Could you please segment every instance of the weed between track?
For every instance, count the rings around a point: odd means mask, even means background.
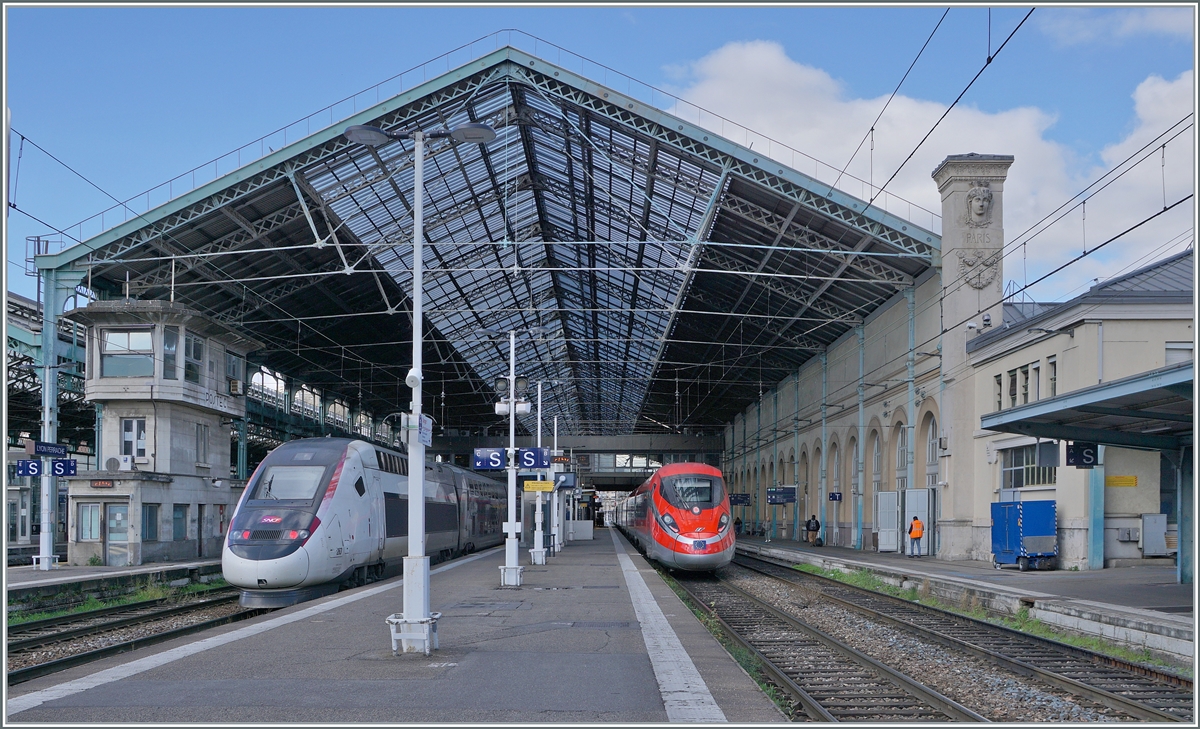
[[[728,636],[716,618],[695,605],[693,600],[668,573],[655,564],[655,568],[666,584],[672,589],[685,605],[783,713],[790,720],[806,721],[807,717],[800,706],[791,700],[766,674],[760,660]]]
[[[996,624],[1038,637],[1049,639],[1126,661],[1164,668],[1188,677],[1193,677],[1193,667],[1165,661],[1155,656],[1148,649],[1136,650],[1095,637],[1078,635],[1061,631],[1036,619],[1031,618],[1027,607],[1023,608],[1014,616],[994,616],[982,608],[974,598],[966,605],[948,605],[934,598],[927,580],[920,588],[901,589],[883,581],[868,571],[858,570],[850,573],[803,564],[791,566],[799,571],[833,579],[840,582],[972,618]]]
[[[94,596],[89,596],[86,601],[69,608],[57,610],[26,612],[14,612],[7,617],[7,625],[16,625],[39,620],[61,617],[110,607],[114,607],[139,602],[167,598],[181,598],[192,593],[226,587],[227,583],[222,579],[216,579],[206,583],[193,583],[180,587],[172,587],[161,584],[147,583],[132,593],[100,601]]]

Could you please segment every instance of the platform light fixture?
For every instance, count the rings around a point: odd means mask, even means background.
[[[406,384],[412,388],[411,416],[413,428],[405,431],[410,461],[409,492],[424,495],[425,445],[421,440],[419,427],[422,420],[423,279],[422,274],[423,253],[424,143],[427,138],[451,138],[458,142],[484,144],[496,138],[496,132],[485,124],[468,123],[449,130],[423,131],[419,129],[394,132],[367,125],[351,125],[342,132],[347,140],[373,148],[391,141],[410,139],[414,142],[413,249],[412,277],[413,365],[406,377]],[[393,631],[393,651],[398,634],[404,652],[423,652],[427,654],[436,647],[436,616],[431,616],[429,608],[429,558],[425,551],[425,509],[412,507],[408,512],[408,553],[404,560],[403,617],[388,619]]]

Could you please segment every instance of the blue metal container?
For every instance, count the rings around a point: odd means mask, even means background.
[[[1057,565],[1057,553],[1056,502],[1051,500],[991,503],[993,564],[998,570],[1003,565],[1016,564],[1021,571],[1029,569],[1055,569]]]

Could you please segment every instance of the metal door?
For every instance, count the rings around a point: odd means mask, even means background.
[[[129,562],[128,533],[128,504],[106,504],[105,552],[105,564],[109,566],[127,566]]]
[[[901,526],[903,533],[907,535],[908,526],[915,515],[924,525],[924,535],[920,541],[921,554],[933,554],[932,543],[933,524],[930,518],[930,489],[909,489],[904,492],[903,506],[904,510],[904,517]]]
[[[899,552],[902,548],[899,526],[899,510],[898,493],[893,491],[885,491],[876,493],[876,507],[875,522],[878,532],[878,552]]]

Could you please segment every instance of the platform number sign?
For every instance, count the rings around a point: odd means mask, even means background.
[[[506,467],[505,449],[501,448],[475,448],[473,456],[473,468],[477,470],[498,470]]]
[[[54,459],[52,462],[52,474],[55,476],[73,476],[77,475],[77,461],[73,459]]]
[[[1082,442],[1075,441],[1067,444],[1067,465],[1085,469],[1090,469],[1098,465],[1098,447],[1096,443]]]
[[[518,454],[518,463],[520,468],[528,469],[547,468],[550,466],[550,449],[546,448],[531,448],[527,449],[519,449]]]
[[[42,461],[39,459],[21,459],[16,461],[16,475],[19,477],[39,477],[42,473]]]

